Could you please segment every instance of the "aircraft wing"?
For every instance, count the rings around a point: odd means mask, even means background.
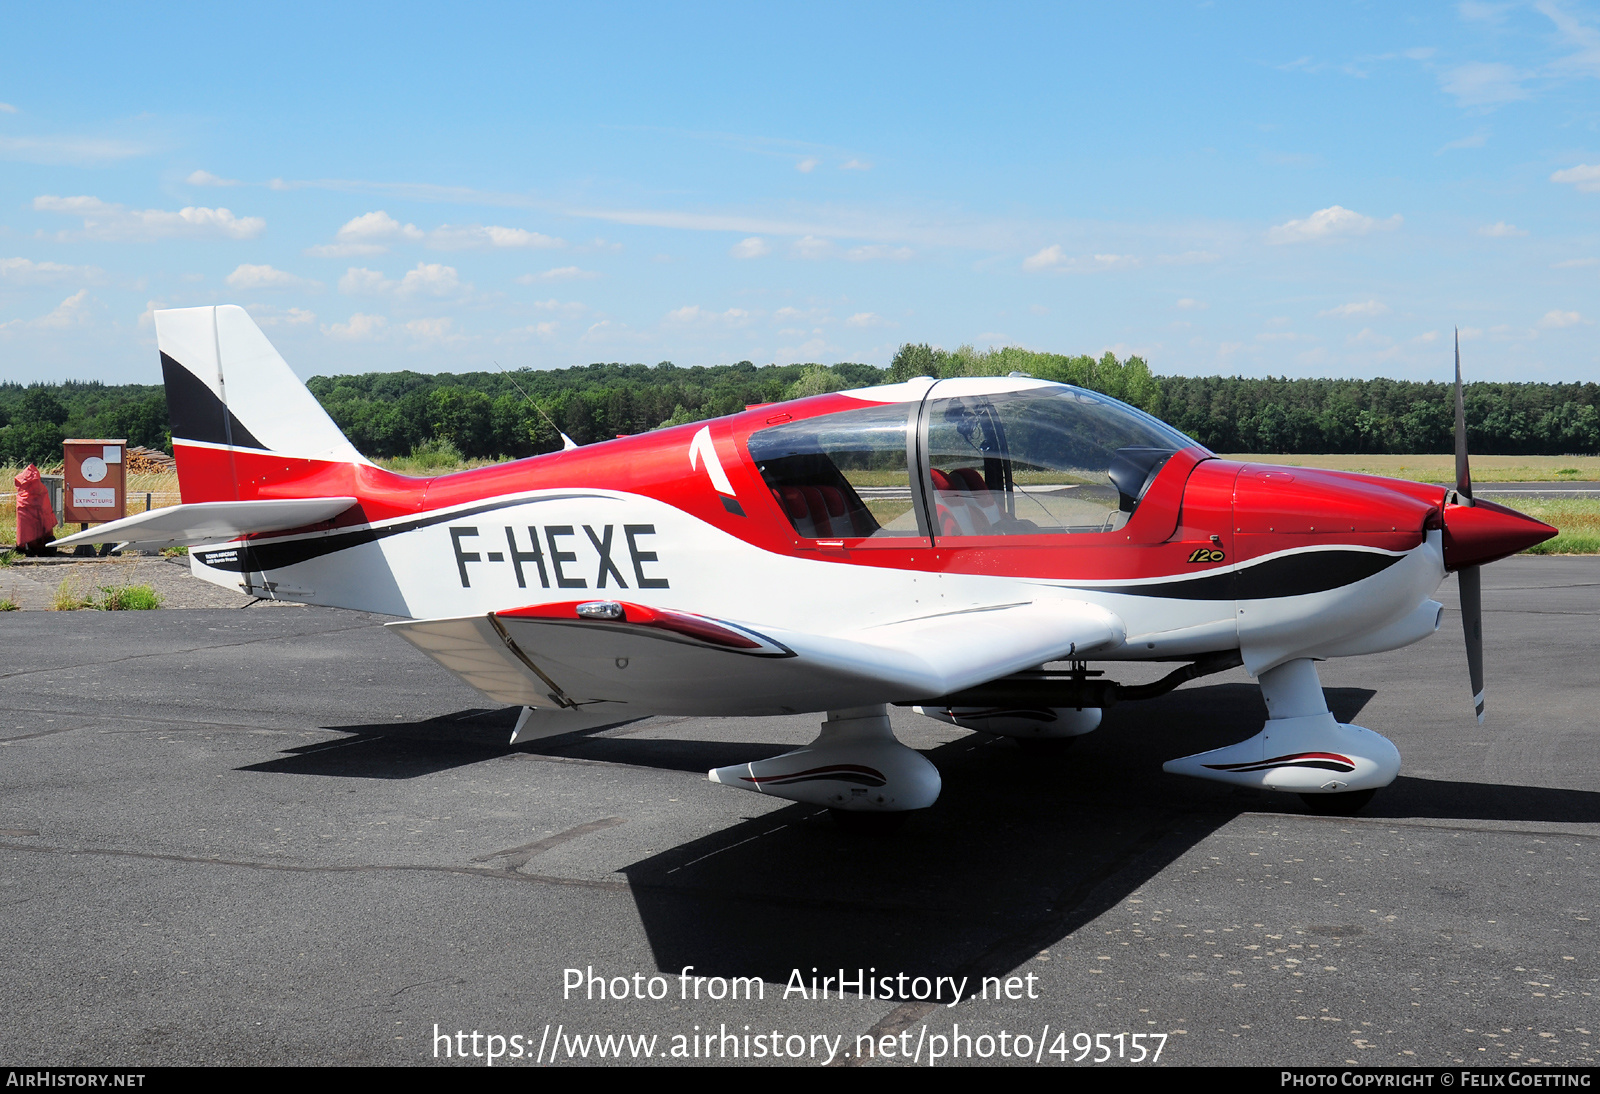
[[[289,530],[329,520],[358,503],[355,497],[321,497],[315,498],[192,503],[157,509],[103,524],[53,542],[55,546],[71,546],[82,543],[120,543],[134,547],[190,546],[231,541],[247,534]]]
[[[638,714],[746,715],[794,713],[941,697],[1026,668],[1120,646],[1126,631],[1114,613],[1082,601],[1051,599],[917,618],[830,635],[808,634],[629,604],[594,602],[542,605],[476,616],[398,622],[387,625],[466,682],[499,702],[539,707],[579,707],[593,703],[625,704]],[[615,612],[615,618],[596,617],[596,612]]]

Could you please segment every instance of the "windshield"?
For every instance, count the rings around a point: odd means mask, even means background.
[[[1194,442],[1151,417],[1106,396],[1064,385],[1044,384],[1018,391],[985,392],[994,383],[947,381],[933,388],[927,409],[927,485],[936,509],[938,534],[943,537],[1107,532],[1124,526],[1168,458]]]

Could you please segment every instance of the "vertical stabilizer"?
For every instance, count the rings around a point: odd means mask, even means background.
[[[303,459],[345,463],[369,463],[357,452],[242,307],[229,305],[158,311],[154,315],[174,443],[266,452]]]

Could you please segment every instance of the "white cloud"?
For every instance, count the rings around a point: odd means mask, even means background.
[[[317,317],[312,311],[296,307],[282,309],[265,305],[253,304],[245,306],[247,311],[255,322],[261,327],[298,326],[314,323]]]
[[[387,320],[384,316],[356,313],[345,323],[335,323],[331,325],[323,325],[321,329],[324,334],[337,339],[351,341],[374,339],[382,333],[387,325]]]
[[[816,158],[808,157],[797,162],[795,166],[796,170],[802,173],[809,173],[815,169],[819,162]]]
[[[792,247],[796,256],[805,259],[823,259],[833,254],[834,246],[831,241],[808,234],[797,240]]]
[[[533,335],[539,337],[548,337],[554,334],[559,327],[559,323],[552,321],[546,321],[524,327],[514,328],[506,332],[511,335]]]
[[[750,259],[760,257],[770,253],[771,248],[763,238],[756,236],[752,236],[742,240],[731,247],[729,253],[733,257],[740,259]]]
[[[351,267],[339,280],[338,287],[341,292],[352,295],[373,294],[389,291],[396,287],[397,283],[389,280],[380,272],[364,268]]]
[[[1553,264],[1551,268],[1556,269],[1585,267],[1595,265],[1600,262],[1600,259],[1592,257],[1586,257],[1566,260],[1559,262]]]
[[[1557,329],[1582,324],[1588,324],[1591,322],[1585,319],[1577,311],[1569,311],[1551,310],[1539,321],[1538,326],[1545,329]]]
[[[439,249],[509,248],[536,248],[541,249],[560,248],[566,246],[565,240],[518,228],[476,225],[460,226],[442,225],[426,235],[428,246]]]
[[[402,225],[382,209],[353,218],[340,228],[336,234],[336,240],[343,242],[363,242],[400,237],[411,240],[421,240],[425,234],[413,224]]]
[[[1533,5],[1555,23],[1564,40],[1578,48],[1575,52],[1557,60],[1550,66],[1555,70],[1573,71],[1581,75],[1600,76],[1600,30],[1582,24],[1571,14],[1549,0]]]
[[[669,311],[666,318],[669,322],[681,324],[693,324],[715,326],[740,327],[748,325],[754,318],[754,314],[744,309],[732,308],[720,313],[707,310],[695,305],[691,305]]]
[[[868,312],[853,314],[846,321],[846,325],[861,328],[891,325],[886,320],[874,313]]]
[[[8,103],[0,102],[0,113],[6,113],[13,114],[18,113],[18,108],[13,105]]]
[[[804,311],[790,306],[785,306],[776,310],[773,314],[773,318],[780,322],[792,322],[799,321],[811,324],[826,322],[829,318],[825,310],[813,308]]]
[[[536,310],[553,312],[571,318],[575,318],[584,314],[587,310],[586,306],[580,302],[573,301],[563,302],[553,298],[548,300],[535,302],[533,306]]]
[[[383,254],[388,252],[388,248],[382,244],[366,243],[336,243],[317,245],[307,248],[303,253],[310,257],[331,258],[343,258]]]
[[[1439,148],[1436,154],[1451,150],[1483,147],[1487,143],[1488,133],[1481,131],[1470,136],[1446,143]]]
[[[1032,272],[1047,270],[1077,271],[1084,272],[1099,270],[1130,269],[1143,266],[1142,260],[1136,256],[1111,253],[1094,254],[1082,259],[1074,258],[1065,254],[1059,245],[1053,245],[1037,252],[1023,261],[1022,266],[1024,270]]]
[[[1382,221],[1336,205],[1315,212],[1306,218],[1288,221],[1271,229],[1267,237],[1269,243],[1280,244],[1319,240],[1352,235],[1364,235],[1372,231],[1397,228],[1403,221],[1399,214]]]
[[[232,288],[240,290],[249,290],[269,288],[291,288],[316,286],[317,282],[311,282],[268,265],[241,264],[224,280]]]
[[[864,171],[871,170],[873,165],[869,162],[862,161],[857,159],[852,159],[840,165],[840,170],[857,170]]]
[[[204,170],[197,170],[188,175],[185,181],[191,185],[228,187],[240,185],[238,180],[222,178]]]
[[[518,284],[529,285],[542,281],[586,280],[598,278],[602,275],[595,271],[585,270],[575,266],[553,268],[538,274],[526,274],[518,276],[513,280]]]
[[[1483,0],[1462,0],[1457,6],[1458,14],[1465,20],[1474,21],[1499,22],[1505,11],[1512,5],[1483,2]]]
[[[859,246],[848,250],[844,257],[851,261],[866,261],[877,260],[906,261],[913,257],[915,253],[910,247],[893,247],[881,244]]]
[[[51,312],[33,321],[30,325],[38,328],[49,329],[63,329],[75,326],[85,325],[91,320],[90,310],[95,302],[89,297],[86,288],[64,300]]]
[[[1062,248],[1058,245],[1052,245],[1041,250],[1024,260],[1022,264],[1024,270],[1035,271],[1053,268],[1071,262],[1062,254]]]
[[[449,266],[419,262],[417,266],[405,274],[399,285],[398,292],[403,295],[425,294],[435,296],[454,295],[470,291],[471,286],[460,281],[457,270]]]
[[[443,340],[449,338],[453,327],[453,320],[447,316],[437,318],[421,318],[407,322],[404,327],[405,332],[412,337],[428,340]]]
[[[111,139],[58,136],[39,137],[0,137],[0,158],[47,165],[90,165],[145,155],[152,151],[149,147],[133,142]]]
[[[83,231],[58,233],[60,239],[76,238],[109,241],[143,241],[168,238],[208,238],[251,239],[261,234],[266,225],[264,219],[257,217],[238,218],[226,208],[187,207],[175,212],[160,210],[134,210],[89,196],[59,197],[46,195],[34,198],[33,209],[82,217]]]
[[[1387,313],[1390,309],[1381,302],[1374,300],[1369,300],[1358,302],[1352,302],[1316,313],[1318,317],[1352,318],[1377,316]]]
[[[348,257],[386,253],[388,241],[399,240],[420,241],[425,233],[413,224],[402,224],[381,209],[351,219],[337,231],[334,243],[315,246],[307,249],[306,254],[315,257]]]
[[[1188,310],[1202,310],[1208,307],[1207,303],[1191,298],[1185,298],[1177,299],[1176,305],[1179,309]]]
[[[0,259],[0,281],[23,285],[42,284],[71,279],[98,280],[104,273],[99,268],[90,266],[83,267],[47,262],[35,263],[23,257]]]
[[[338,284],[340,291],[352,295],[372,295],[393,293],[403,296],[425,295],[437,297],[469,295],[472,289],[471,284],[462,282],[456,269],[442,264],[420,262],[398,281],[390,280],[378,271],[356,267],[349,268]]]
[[[1490,237],[1513,237],[1526,236],[1529,232],[1503,221],[1483,226],[1477,229],[1478,234]]]
[[[1581,164],[1570,168],[1556,171],[1549,177],[1552,182],[1573,184],[1579,191],[1588,192],[1600,191],[1600,165]]]
[[[1364,328],[1357,333],[1348,337],[1347,342],[1357,345],[1367,345],[1385,347],[1392,344],[1393,339],[1387,336],[1374,331],[1370,328]]]
[[[1487,106],[1530,98],[1530,93],[1520,84],[1527,76],[1503,63],[1469,62],[1444,73],[1441,78],[1442,90],[1456,98],[1458,107]]]

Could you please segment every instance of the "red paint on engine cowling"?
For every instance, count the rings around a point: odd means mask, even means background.
[[[1444,489],[1377,477],[1306,468],[1243,464],[1234,484],[1235,557],[1240,561],[1312,544],[1347,544],[1391,551],[1408,551],[1418,547],[1438,524]]]
[[[1558,529],[1504,506],[1481,499],[1470,505],[1447,505],[1444,509],[1444,557],[1446,569],[1450,571],[1495,561],[1559,535]]]

